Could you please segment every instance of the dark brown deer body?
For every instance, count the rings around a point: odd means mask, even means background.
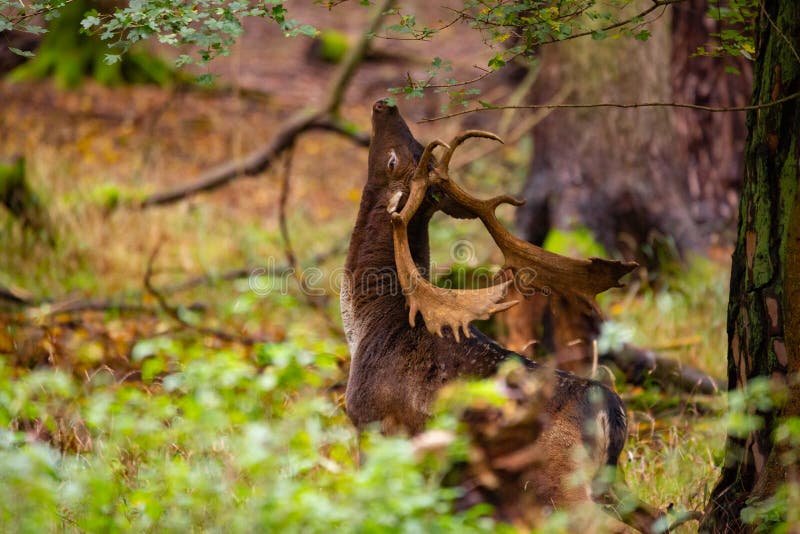
[[[495,373],[502,362],[514,358],[520,360],[534,373],[545,373],[554,390],[545,405],[546,426],[536,440],[547,459],[541,479],[555,481],[563,479],[574,462],[574,447],[584,447],[597,465],[615,465],[626,436],[625,412],[619,397],[603,385],[565,373],[548,371],[518,355],[504,349],[470,326],[470,337],[456,341],[452,329],[446,328],[443,337],[430,333],[423,324],[409,325],[406,301],[397,274],[392,228],[392,213],[407,200],[409,179],[423,154],[423,146],[415,140],[396,108],[380,101],[373,106],[373,135],[369,155],[369,172],[350,246],[341,296],[342,317],[352,357],[346,397],[346,412],[358,428],[380,421],[383,432],[420,432],[429,416],[429,407],[437,392],[447,382],[462,377],[488,377]],[[428,222],[437,208],[459,216],[455,207],[430,191],[408,224],[408,241],[414,261],[422,273],[429,268]],[[554,502],[586,499],[587,491],[554,493],[551,488],[547,496]]]

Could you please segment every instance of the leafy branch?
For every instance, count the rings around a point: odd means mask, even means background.
[[[449,76],[452,67],[450,62],[437,57],[431,63],[424,78],[414,80],[409,73],[405,86],[389,89],[395,94],[405,94],[406,98],[422,97],[427,90],[447,93],[451,104],[466,107],[480,92],[478,88],[463,89],[485,79],[515,60],[532,60],[540,46],[589,36],[597,41],[608,38],[629,37],[644,41],[651,37],[646,25],[652,20],[652,15],[684,0],[652,0],[651,5],[632,14],[624,13],[630,2],[616,2],[607,7],[592,0],[568,0],[557,2],[490,0],[465,0],[462,9],[446,8],[454,14],[451,20],[437,28],[421,25],[413,15],[402,13],[398,8],[389,12],[389,16],[397,17],[397,22],[387,26],[379,37],[422,40],[430,40],[438,33],[460,22],[481,33],[484,43],[491,49],[499,49],[487,62],[480,75],[468,80],[458,80]]]
[[[101,12],[95,9],[86,12],[81,21],[81,32],[99,35],[101,40],[108,42],[110,51],[105,58],[105,62],[110,65],[120,61],[124,53],[137,42],[153,38],[164,44],[177,47],[190,46],[197,50],[196,54],[181,54],[175,61],[177,67],[192,63],[204,64],[221,55],[228,55],[231,47],[243,32],[243,20],[251,16],[271,20],[278,25],[287,37],[302,35],[312,37],[317,35],[318,29],[288,17],[288,11],[281,0],[239,0],[231,2],[220,0],[173,1],[169,0],[134,0],[109,12]],[[43,33],[48,31],[38,23],[26,23],[31,19],[41,16],[45,22],[58,17],[62,9],[74,0],[27,4],[18,0],[0,0],[0,31],[16,30],[32,33]]]
[[[145,198],[141,203],[142,208],[169,204],[185,199],[198,193],[215,190],[242,176],[255,175],[273,166],[280,154],[292,147],[301,135],[311,130],[318,129],[336,132],[363,146],[369,145],[369,137],[355,130],[339,117],[339,112],[345,91],[362,60],[369,44],[370,38],[382,19],[384,13],[393,0],[382,0],[381,4],[376,7],[367,30],[357,44],[353,46],[331,82],[328,99],[319,110],[301,111],[287,120],[283,126],[268,143],[241,159],[229,161],[209,170],[194,181],[170,190],[155,193]]]

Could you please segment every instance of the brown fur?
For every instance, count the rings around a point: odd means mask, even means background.
[[[346,396],[346,412],[357,427],[362,428],[372,423],[380,423],[384,432],[420,433],[429,417],[429,407],[439,389],[448,382],[463,377],[488,377],[495,373],[501,363],[509,359],[518,359],[534,373],[542,373],[553,385],[553,393],[544,405],[546,423],[534,444],[542,455],[541,469],[533,479],[550,501],[559,504],[587,499],[587,491],[566,489],[559,484],[575,466],[573,450],[580,445],[598,465],[615,465],[626,436],[625,410],[618,396],[601,384],[566,373],[549,371],[519,355],[504,349],[470,326],[471,337],[457,342],[448,328],[442,338],[429,334],[419,316],[414,329],[409,325],[407,308],[396,273],[391,224],[387,206],[391,197],[398,191],[405,192],[399,207],[404,204],[408,190],[408,181],[423,150],[422,145],[415,140],[396,108],[379,101],[373,107],[373,136],[370,147],[368,176],[347,259],[342,302],[342,312],[352,358]],[[408,232],[412,255],[422,273],[429,267],[428,222],[436,209],[451,210],[430,194],[409,225]],[[389,161],[393,151],[397,162],[391,167]]]

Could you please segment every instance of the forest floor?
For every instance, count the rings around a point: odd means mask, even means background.
[[[45,82],[0,85],[0,161],[24,154],[30,182],[40,195],[57,233],[54,247],[23,230],[4,212],[0,213],[0,284],[39,303],[20,313],[3,314],[0,338],[1,379],[21,380],[45,366],[65,370],[80,387],[69,393],[70,402],[88,406],[108,380],[95,384],[98,374],[108,374],[112,383],[170,397],[163,379],[195,360],[233,354],[260,369],[279,358],[277,347],[287,345],[297,354],[323,355],[334,363],[314,388],[340,408],[348,353],[339,328],[337,282],[365,177],[367,151],[334,133],[307,133],[279,164],[254,178],[240,178],[222,189],[167,206],[141,209],[134,203],[144,195],[183,183],[205,170],[262,146],[294,111],[320,104],[335,67],[307,57],[309,40],[286,40],[270,26],[253,24],[231,57],[214,65],[224,89],[143,86],[107,88],[88,82],[73,92],[62,92]],[[642,498],[662,508],[695,509],[703,504],[716,478],[724,441],[723,399],[620,384],[633,425],[622,463],[628,482]],[[665,274],[656,286],[638,283],[636,292],[617,290],[602,298],[610,320],[607,336],[656,350],[722,379],[726,371],[725,313],[729,265],[717,249]],[[464,168],[463,181],[481,195],[522,189],[531,140],[524,138]],[[367,132],[371,102],[402,81],[396,59],[367,61],[348,92],[341,114]],[[86,433],[45,402],[42,427],[5,405],[3,415],[31,440],[46,440],[62,450],[84,454],[93,449]],[[477,251],[469,266],[498,264],[501,258],[479,225],[437,218],[432,226],[433,260],[451,266],[450,245],[468,239]],[[311,281],[323,298],[304,296],[287,268],[289,261],[280,219],[284,217],[300,267],[319,269],[319,277]],[[460,59],[455,68],[468,73],[483,49],[479,40],[436,51]],[[426,51],[393,44],[378,47],[395,55],[407,54],[403,68],[421,72]],[[438,112],[439,102],[400,101],[401,110],[413,121]],[[447,137],[461,125],[448,121],[411,127],[420,138]],[[353,34],[362,26],[363,12],[340,18],[317,14],[323,22]],[[264,338],[270,350],[223,339],[210,328],[238,338]],[[145,286],[149,269],[156,291],[160,289],[177,312],[174,317]],[[76,310],[77,304],[98,303],[118,310]],[[331,424],[336,428],[349,425],[340,410]],[[329,462],[338,454],[327,445],[323,454]],[[347,429],[348,450],[352,453],[353,433]],[[512,211],[500,213],[511,224]]]

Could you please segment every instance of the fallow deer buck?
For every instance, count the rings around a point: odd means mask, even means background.
[[[458,135],[449,144],[436,140],[423,147],[413,136],[396,107],[381,99],[372,106],[373,133],[369,150],[368,175],[350,245],[341,294],[341,315],[352,359],[346,393],[346,412],[358,429],[377,422],[385,433],[422,431],[437,391],[450,381],[463,377],[488,377],[495,373],[503,362],[515,358],[552,386],[543,408],[546,422],[538,435],[530,438],[545,459],[539,480],[562,481],[569,475],[576,448],[582,448],[597,470],[616,465],[627,435],[626,411],[618,395],[600,383],[563,372],[549,370],[499,346],[469,324],[511,306],[516,302],[501,302],[512,279],[480,290],[448,290],[431,285],[426,276],[430,262],[428,224],[437,209],[457,218],[479,218],[505,256],[505,272],[536,274],[521,281],[527,288],[548,289],[579,306],[587,314],[599,313],[594,295],[620,285],[619,279],[636,265],[603,259],[577,260],[553,254],[512,236],[495,217],[495,209],[502,204],[521,205],[520,201],[506,195],[484,200],[474,198],[449,178],[448,167],[455,149],[469,138],[479,137],[500,141],[493,133],[471,130]],[[589,487],[577,492],[563,485],[543,496],[547,503],[561,506],[590,498]],[[444,150],[438,163],[432,154],[438,146]],[[647,530],[647,520],[638,527]]]

